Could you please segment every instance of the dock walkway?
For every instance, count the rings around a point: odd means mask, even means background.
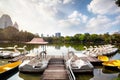
[[[67,69],[65,67],[64,63],[64,59],[62,58],[51,58],[48,65],[48,68],[44,71],[43,75],[42,80],[69,80],[69,75],[68,77]]]

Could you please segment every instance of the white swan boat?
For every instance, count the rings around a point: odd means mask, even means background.
[[[17,47],[17,45],[16,45],[12,48],[13,47],[6,48],[9,49],[14,49],[14,51],[1,51],[0,53],[0,57],[3,58],[13,58],[22,54],[16,49]]]
[[[48,61],[45,61],[39,62],[35,64],[30,64],[30,60],[26,60],[19,66],[19,70],[20,72],[33,73],[43,72],[46,68],[48,64]]]
[[[40,55],[36,55],[35,58],[34,58],[31,60],[26,60],[19,66],[19,70],[20,72],[29,73],[37,73],[42,72],[47,68],[48,62],[49,60],[43,58],[42,60],[41,56],[42,56],[40,52]],[[46,52],[41,52],[44,53]]]
[[[6,51],[5,52],[1,52],[0,55],[1,58],[13,58],[20,55],[22,53],[18,52],[14,52]]]
[[[102,45],[97,47],[97,46],[92,47],[91,45],[90,48],[86,48],[88,47],[84,46],[85,49],[83,53],[88,56],[95,57],[96,57],[100,55],[110,55],[117,52],[118,50],[118,48],[115,48],[114,45],[109,45],[111,44],[107,45]]]
[[[68,57],[70,53],[71,54],[72,53],[73,54],[70,59],[69,58],[66,62],[66,65],[67,67],[70,66],[73,72],[93,72],[93,68],[95,68],[93,66],[89,61],[80,59],[80,58],[75,59],[73,58],[78,57],[72,52],[68,52]]]

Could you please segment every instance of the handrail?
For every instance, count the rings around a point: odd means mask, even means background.
[[[71,68],[71,66],[69,62],[69,65],[66,65],[66,67],[68,71],[68,74],[69,74],[69,80],[76,80],[75,76]],[[66,58],[64,57],[64,53],[61,54],[63,55],[63,58]],[[64,60],[64,64],[66,64],[65,60]],[[72,59],[72,58],[71,58]],[[71,62],[71,61],[70,62]]]
[[[75,76],[71,68],[71,66],[68,66],[69,76],[69,80],[76,80]]]

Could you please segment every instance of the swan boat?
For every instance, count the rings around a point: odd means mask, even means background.
[[[75,59],[75,57],[78,57],[72,52],[68,52],[68,55],[72,53],[72,54],[71,58],[66,61],[66,65],[67,67],[70,66],[73,72],[78,73],[87,73],[85,72],[89,73],[87,72],[93,72],[93,68],[95,68],[93,66],[89,61],[80,59],[80,58]]]
[[[0,52],[0,57],[3,58],[13,58],[22,54],[19,52],[7,51],[2,51],[4,52]]]
[[[0,53],[0,57],[3,58],[13,58],[21,55],[20,51],[17,50],[17,45],[13,46],[15,47],[8,47],[5,49],[14,49],[14,51],[1,51]],[[24,52],[25,52],[25,48],[26,46],[23,47]]]
[[[102,45],[97,47],[97,46],[92,47],[91,45],[88,49],[85,45],[84,47],[86,49],[82,52],[85,54],[92,57],[98,57],[100,55],[112,55],[112,54],[117,52],[118,50],[118,48],[115,48],[114,45],[109,45],[111,44],[107,45]]]
[[[19,71],[25,73],[38,73],[42,72],[47,68],[48,62],[50,60],[45,59],[45,55],[44,58],[42,58],[43,56],[40,54],[47,54],[45,53],[47,52],[43,51],[39,54],[41,55],[34,56],[36,57],[31,60],[27,60],[23,61],[24,62],[20,65],[19,66]]]

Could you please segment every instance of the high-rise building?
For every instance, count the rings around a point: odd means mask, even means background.
[[[0,19],[0,28],[4,28],[3,29],[9,26],[12,26],[13,24],[13,23],[10,16],[6,14],[5,14],[1,16]]]
[[[61,37],[61,33],[59,32],[57,33],[55,33],[55,37]]]
[[[0,18],[0,28],[4,29],[5,28],[9,26],[13,26],[14,28],[19,29],[19,27],[17,23],[17,22],[14,23],[14,25],[10,16],[6,14],[3,14]]]
[[[44,37],[43,33],[42,35],[41,33],[41,37]]]

